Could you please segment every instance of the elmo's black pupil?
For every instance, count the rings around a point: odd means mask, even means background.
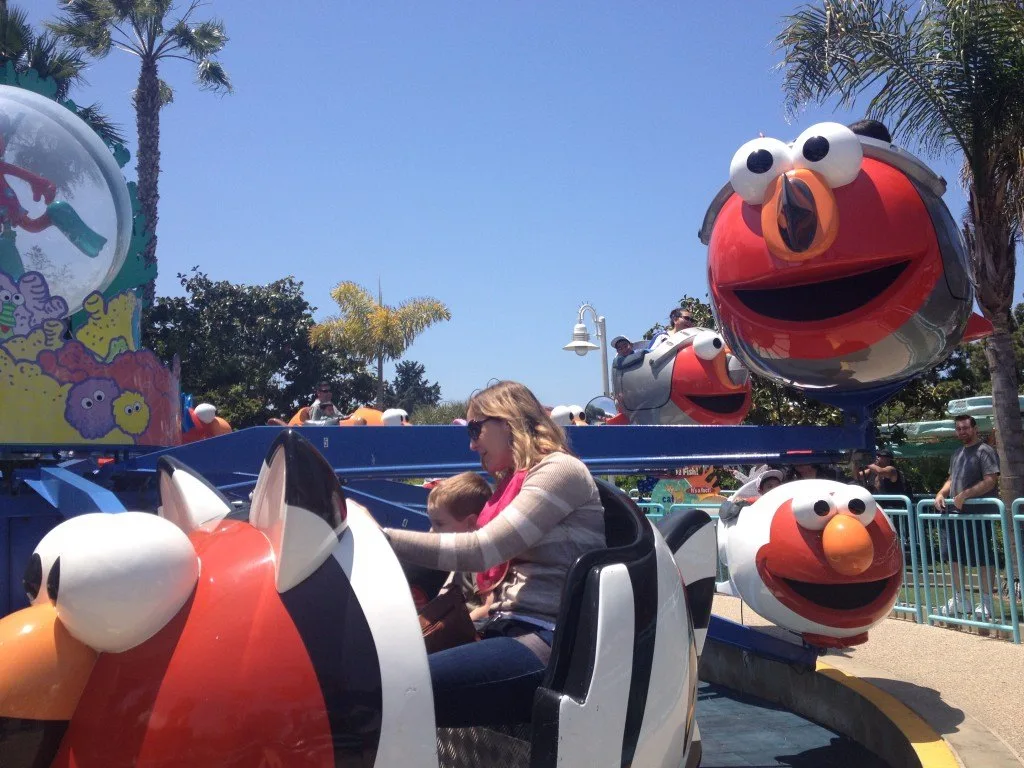
[[[815,136],[806,140],[803,146],[803,153],[805,158],[812,162],[817,162],[821,160],[828,154],[830,147],[829,141],[825,137],[819,136]]]
[[[759,149],[748,156],[746,164],[749,171],[756,174],[762,174],[768,172],[771,168],[773,164],[773,156],[767,149]]]
[[[823,516],[827,515],[830,511],[830,507],[827,501],[823,500],[819,500],[815,502],[813,509],[815,513],[819,516]]]
[[[860,499],[855,498],[850,501],[849,505],[849,509],[856,514],[860,514],[864,513],[866,509],[866,505],[864,501]]]
[[[30,601],[34,601],[38,594],[42,585],[42,570],[41,559],[38,553],[33,553],[25,572],[23,579],[23,584],[26,594]]]

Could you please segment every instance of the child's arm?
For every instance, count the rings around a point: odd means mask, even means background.
[[[470,613],[470,618],[474,621],[487,618],[489,614],[493,601],[494,594],[493,590],[488,593],[484,602],[480,607],[473,609]]]

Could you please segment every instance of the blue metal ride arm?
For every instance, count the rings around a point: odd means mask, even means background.
[[[843,451],[872,448],[870,422],[837,427],[715,426],[634,426],[569,427],[571,449],[596,473],[620,473],[670,469],[688,465],[821,462],[834,461]],[[317,447],[343,479],[356,479],[440,476],[481,469],[477,455],[469,450],[465,429],[454,426],[415,426],[402,428],[372,427],[302,427],[296,429]],[[128,459],[114,469],[121,472],[154,472],[160,455],[171,455],[203,474],[219,488],[243,487],[254,482],[267,450],[281,427],[256,427]]]

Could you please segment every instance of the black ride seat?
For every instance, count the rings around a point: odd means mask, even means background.
[[[438,728],[442,768],[484,765],[509,768],[531,765],[553,765],[557,754],[559,697],[565,693],[582,699],[588,691],[596,653],[596,628],[599,594],[599,571],[604,566],[623,562],[628,567],[632,578],[657,579],[653,530],[643,514],[624,493],[614,486],[598,479],[597,483],[605,515],[605,535],[607,548],[586,553],[569,569],[545,680],[535,695],[533,723],[461,729]],[[650,600],[638,600],[636,617],[656,613],[656,590],[643,590]],[[652,632],[649,637],[638,639],[639,654],[653,653],[654,636]],[[635,693],[642,699],[646,699],[646,689]]]

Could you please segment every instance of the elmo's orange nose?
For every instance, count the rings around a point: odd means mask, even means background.
[[[832,518],[822,533],[822,542],[825,555],[830,566],[839,573],[846,576],[856,576],[867,570],[874,560],[874,549],[870,535],[863,524],[851,515],[841,514]]]
[[[809,169],[795,169],[787,172],[775,179],[768,188],[766,200],[762,207],[761,217],[764,240],[773,255],[788,262],[800,262],[810,260],[823,253],[832,245],[838,233],[839,220],[838,209],[833,192],[823,177]]]
[[[0,717],[45,721],[70,720],[91,673],[98,654],[71,636],[57,618],[55,607],[49,603],[41,603],[11,614],[0,620]]]

